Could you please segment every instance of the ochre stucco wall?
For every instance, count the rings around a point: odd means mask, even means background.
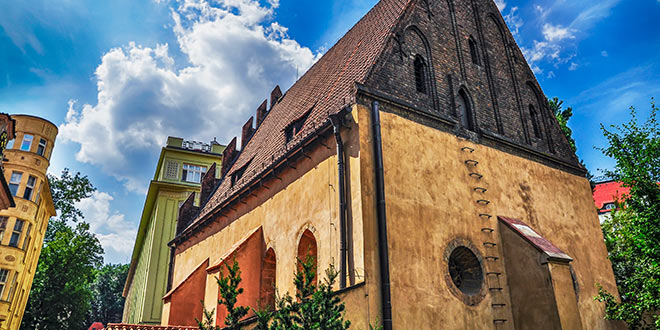
[[[448,243],[457,237],[468,240],[478,247],[481,254],[486,255],[491,252],[482,243],[491,241],[499,244],[498,231],[491,234],[480,231],[484,225],[495,228],[496,215],[505,215],[522,219],[574,259],[573,266],[580,286],[578,303],[584,329],[612,329],[613,324],[603,319],[603,305],[593,300],[598,282],[610,292],[616,292],[614,278],[593,204],[590,187],[586,179],[507,153],[462,139],[450,134],[411,121],[390,113],[381,112],[391,270],[394,322],[398,328],[424,328],[431,324],[444,324],[446,328],[477,329],[494,327],[490,294],[476,306],[468,307],[451,294],[443,277],[447,270],[447,264],[442,258]],[[488,222],[477,215],[485,211],[494,216]],[[502,276],[503,297],[507,295],[506,276]],[[468,175],[474,170],[484,176],[479,180]],[[487,193],[483,194],[473,191],[476,186],[487,188]],[[475,167],[464,163],[468,159],[478,160],[479,164]],[[489,200],[491,204],[481,205],[474,201],[483,198]],[[465,146],[475,149],[472,153],[460,149]],[[415,297],[416,304],[410,304],[410,297]]]

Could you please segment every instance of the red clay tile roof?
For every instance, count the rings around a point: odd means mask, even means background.
[[[631,188],[623,187],[622,182],[613,181],[609,182],[600,183],[596,184],[593,192],[593,196],[597,209],[602,209],[605,204],[615,202],[615,199],[623,199],[624,195],[628,194]]]
[[[255,178],[260,176],[273,162],[283,156],[301,141],[328,123],[330,114],[340,111],[343,106],[352,103],[355,97],[355,82],[363,83],[375,61],[379,58],[394,27],[412,0],[381,0],[316,63],[294,84],[269,112],[233,165],[229,168],[225,178],[230,178],[234,172],[248,164],[243,176],[231,187],[231,179],[224,179],[214,194],[204,206],[196,220],[189,226],[193,226]],[[310,110],[312,109],[301,131],[287,144],[284,130],[294,121]]]

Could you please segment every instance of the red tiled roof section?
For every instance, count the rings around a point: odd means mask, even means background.
[[[191,226],[207,215],[269,167],[274,161],[286,154],[288,150],[326,124],[329,115],[338,112],[341,107],[354,101],[355,91],[355,82],[363,83],[370,69],[381,53],[394,27],[411,0],[382,0],[373,8],[290,88],[279,102],[272,108],[227,173],[226,179],[252,159],[241,178],[231,188],[231,180],[225,179],[201,211],[197,219]],[[287,144],[284,130],[294,121],[313,108],[301,131]]]
[[[597,209],[602,209],[605,204],[615,202],[615,198],[623,199],[625,195],[629,193],[630,189],[631,188],[623,187],[622,182],[613,181],[609,182],[599,183],[596,184],[593,192],[593,196]]]

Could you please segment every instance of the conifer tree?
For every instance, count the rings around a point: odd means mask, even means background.
[[[242,280],[241,275],[241,271],[236,260],[235,259],[232,266],[226,265],[227,275],[226,277],[221,270],[220,277],[215,278],[219,286],[220,296],[218,303],[225,306],[228,313],[224,321],[227,330],[236,330],[240,329],[240,321],[249,313],[249,308],[244,306],[236,306],[238,296],[243,293],[244,289],[239,287],[239,285]]]

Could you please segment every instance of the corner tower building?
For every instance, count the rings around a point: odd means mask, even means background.
[[[5,151],[4,173],[16,206],[0,212],[0,330],[15,330],[19,328],[32,284],[49,219],[56,215],[48,181],[46,175],[58,130],[54,124],[44,119],[28,115],[11,115],[15,122],[16,138],[10,143]]]
[[[226,311],[217,305],[218,287],[214,277],[233,259],[241,266],[244,291],[237,304],[257,309],[274,308],[274,293],[295,292],[292,277],[299,257],[312,253],[321,274],[332,262],[340,272],[338,285],[353,329],[365,329],[382,322],[385,329],[616,329],[620,325],[604,319],[604,305],[594,300],[598,284],[612,293],[617,291],[587,179],[550,109],[539,85],[492,0],[381,0],[284,94],[276,87],[271,94],[270,107],[255,99],[257,126],[253,132],[251,118],[244,127],[241,151],[233,142],[225,149],[221,181],[202,183],[202,190],[214,192],[198,209],[182,204],[176,237],[170,243],[175,249],[172,289],[164,296],[163,324],[195,326],[195,318],[202,319],[202,306],[218,312],[216,323],[222,326]]]

